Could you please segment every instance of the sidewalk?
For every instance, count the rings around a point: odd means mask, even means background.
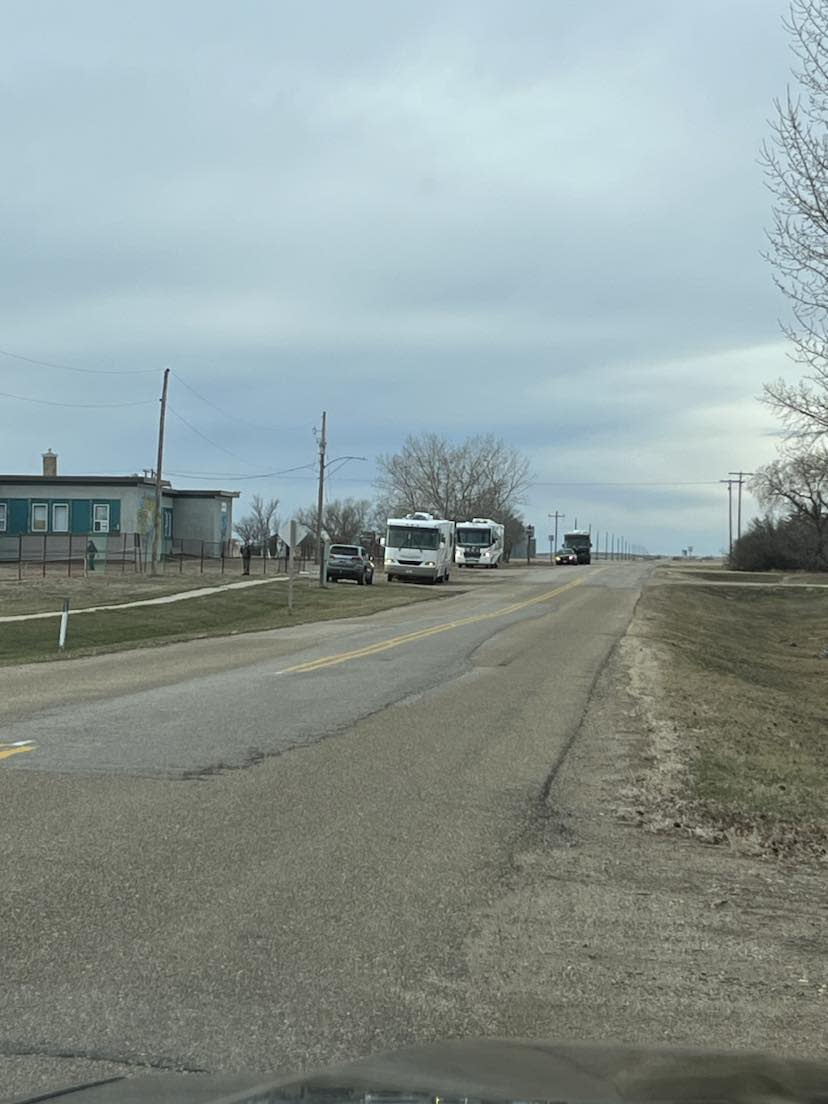
[[[262,585],[278,581],[287,581],[287,574],[279,574],[260,579],[252,579],[210,587],[206,587],[147,599],[143,599],[125,603],[102,605],[70,609],[70,615],[107,611],[115,611],[137,607],[169,604],[190,599],[207,596],[232,590]],[[62,610],[7,616],[0,616],[0,623],[9,623],[61,617]]]

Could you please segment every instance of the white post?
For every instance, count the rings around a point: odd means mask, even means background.
[[[64,597],[63,604],[63,608],[61,616],[59,634],[59,650],[63,651],[65,647],[68,625],[69,599]]]

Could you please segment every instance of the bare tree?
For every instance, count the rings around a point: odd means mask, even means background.
[[[277,514],[279,499],[273,498],[266,501],[259,495],[254,495],[251,500],[251,506],[249,514],[235,522],[234,527],[235,531],[242,540],[261,547],[263,552],[271,546],[271,539],[278,529],[279,521]]]
[[[378,457],[379,476],[377,486],[385,517],[421,510],[454,520],[463,520],[475,516],[487,516],[498,520],[514,512],[523,499],[530,482],[529,462],[522,454],[491,434],[471,437],[461,444],[454,445],[435,434],[424,434],[418,437],[408,436],[398,454]]]
[[[809,565],[821,569],[828,566],[828,450],[789,447],[780,458],[759,469],[749,484],[749,488],[764,508],[772,512],[781,512],[801,522],[801,530],[807,537],[809,547],[802,550]]]
[[[792,385],[781,379],[765,385],[764,400],[779,413],[791,436],[819,436],[828,433],[828,0],[793,0],[786,24],[800,68],[795,74],[799,89],[793,94],[789,88],[784,101],[776,101],[771,137],[763,145],[761,159],[769,187],[775,199],[767,258],[774,267],[774,281],[791,303],[793,321],[782,326],[793,347],[793,359],[806,369],[805,377]]]
[[[372,504],[369,500],[348,498],[344,500],[335,499],[324,505],[322,517],[322,526],[330,543],[359,543],[363,535],[372,529]],[[297,512],[297,519],[315,534],[317,524],[317,508],[315,504]]]

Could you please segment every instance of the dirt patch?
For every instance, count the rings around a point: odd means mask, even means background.
[[[630,815],[653,829],[680,831],[711,843],[727,843],[748,852],[825,860],[828,853],[828,753],[826,710],[828,695],[828,659],[820,658],[828,644],[828,594],[818,589],[688,587],[652,586],[642,596],[633,626],[620,649],[628,668],[631,687],[644,712],[651,743],[651,767],[631,797]]]

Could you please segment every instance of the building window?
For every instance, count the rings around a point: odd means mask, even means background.
[[[7,532],[8,509],[7,504],[4,502],[0,504],[0,532]]]
[[[48,527],[48,503],[33,503],[31,509],[31,532],[46,532]]]
[[[110,521],[110,509],[109,504],[99,504],[95,503],[93,507],[93,532],[98,533],[108,533]]]
[[[56,533],[65,533],[69,531],[69,505],[66,503],[55,503],[52,507],[52,531]]]

